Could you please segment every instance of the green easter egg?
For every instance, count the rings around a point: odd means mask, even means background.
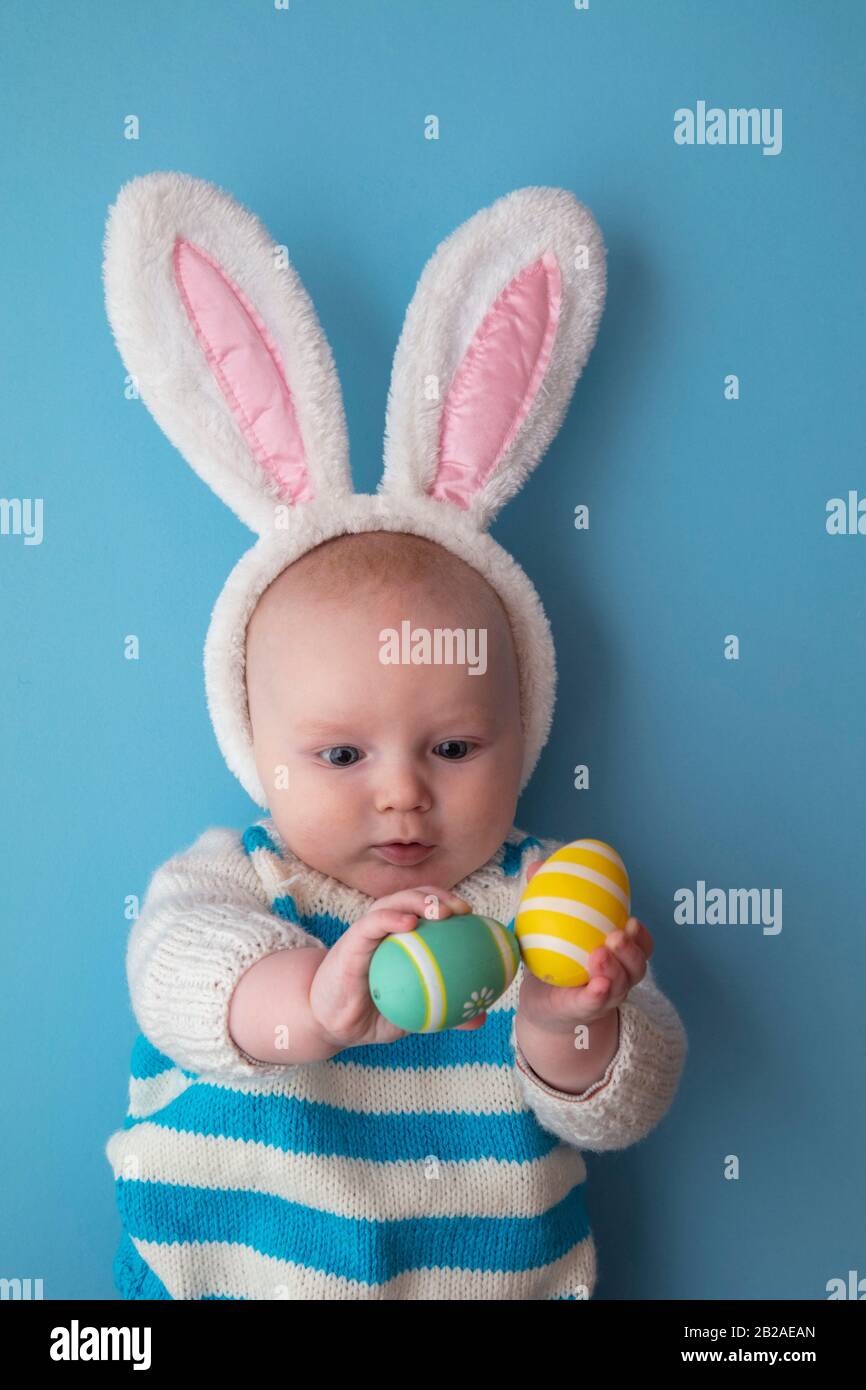
[[[434,1032],[455,1027],[491,1007],[511,985],[521,958],[515,934],[493,918],[463,913],[437,922],[419,919],[420,925],[412,932],[390,935],[381,942],[370,961],[369,990],[378,1010],[396,1026],[408,1032]]]

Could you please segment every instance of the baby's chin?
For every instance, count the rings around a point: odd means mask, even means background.
[[[327,870],[331,875],[348,886],[374,899],[380,898],[411,889],[436,887],[448,891],[466,874],[449,871],[447,850],[442,846],[436,846],[424,860],[414,865],[396,865],[387,862],[372,850],[365,851],[358,859]]]

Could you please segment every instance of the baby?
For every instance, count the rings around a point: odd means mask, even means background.
[[[371,956],[384,936],[414,929],[434,898],[442,918],[473,910],[512,924],[525,881],[558,843],[528,837],[513,826],[523,744],[516,653],[500,598],[476,571],[441,547],[416,535],[369,533],[335,538],[308,552],[267,587],[248,625],[246,652],[247,687],[256,762],[263,787],[272,789],[272,815],[249,829],[239,850],[226,832],[213,831],[156,873],[130,945],[130,983],[138,1017],[163,1051],[140,1038],[130,1123],[109,1141],[126,1229],[114,1269],[125,1298],[460,1299],[589,1298],[596,1283],[596,1256],[584,1200],[585,1164],[578,1149],[622,1149],[652,1129],[669,1105],[681,1070],[684,1041],[677,1014],[649,979],[650,932],[634,919],[589,956],[590,983],[575,989],[547,986],[524,970],[491,1010],[446,1033],[408,1036],[376,1011],[366,982]],[[486,631],[487,670],[476,676],[460,665],[383,664],[381,633],[409,618],[412,628]],[[203,984],[209,952],[225,955],[228,981]],[[575,1044],[580,1023],[589,1041]]]
[[[589,1299],[596,1285],[596,1253],[586,1205],[584,1151],[618,1150],[645,1138],[672,1104],[687,1047],[681,1020],[652,977],[650,932],[634,918],[584,956],[590,980],[576,989],[548,986],[522,969],[485,1013],[471,1000],[458,1027],[407,1034],[377,1012],[367,977],[377,944],[433,915],[454,920],[469,911],[511,926],[529,877],[562,843],[525,834],[512,817],[550,732],[557,672],[550,626],[532,582],[487,527],[526,480],[558,429],[597,332],[605,291],[604,246],[593,216],[567,189],[519,188],[477,213],[441,244],[418,282],[397,348],[388,400],[383,474],[376,495],[353,492],[340,387],[329,345],[283,245],[220,188],[163,170],[136,178],[123,188],[106,226],[105,304],[128,375],[155,418],[198,473],[258,537],[230,574],[214,606],[204,650],[208,709],[225,763],[266,815],[242,831],[213,827],[155,871],[127,943],[127,976],[137,1024],[125,1123],[107,1141],[123,1231],[113,1274],[125,1299],[480,1300]],[[384,661],[383,635],[407,631],[484,635],[485,663]],[[602,853],[588,875],[600,894],[617,894]]]

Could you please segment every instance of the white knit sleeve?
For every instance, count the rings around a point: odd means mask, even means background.
[[[515,1055],[515,1069],[521,1093],[543,1127],[575,1147],[596,1152],[623,1149],[645,1138],[669,1109],[677,1089],[687,1053],[687,1040],[683,1024],[673,1006],[656,984],[650,962],[646,974],[620,1007],[619,1046],[603,1077],[581,1093],[571,1094],[550,1087],[533,1071],[516,1041],[516,1018],[511,1030]]]
[[[251,1059],[233,1040],[228,1029],[229,1001],[242,974],[257,960],[280,949],[322,945],[312,935],[272,913],[265,891],[236,831],[217,827],[204,832],[192,847],[168,860],[152,875],[139,916],[129,934],[126,967],[133,1012],[144,1035],[179,1067],[225,1079],[285,1075],[286,1066]]]

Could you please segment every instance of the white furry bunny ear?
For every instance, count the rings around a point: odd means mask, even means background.
[[[590,211],[564,188],[528,187],[512,192],[470,218],[440,245],[423,271],[408,311],[394,360],[387,409],[384,470],[378,491],[392,495],[426,495],[461,508],[483,530],[533,471],[559,429],[578,378],[594,344],[604,304],[606,287],[605,252],[601,233]]]
[[[133,179],[122,188],[106,222],[103,270],[107,313],[119,352],[151,414],[196,472],[253,531],[263,533],[274,529],[275,507],[351,492],[346,428],[341,391],[330,349],[301,279],[256,217],[216,186],[181,173],[157,172]]]

